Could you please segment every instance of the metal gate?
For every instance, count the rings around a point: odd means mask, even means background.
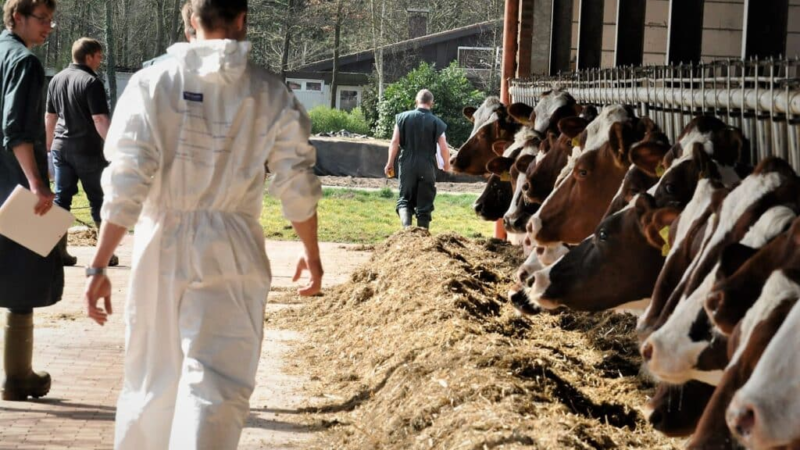
[[[533,105],[544,92],[557,88],[568,91],[580,104],[599,106],[621,104],[633,106],[639,115],[648,116],[655,121],[673,142],[693,117],[702,114],[713,114],[729,125],[740,128],[750,141],[752,161],[756,162],[769,155],[779,156],[789,161],[796,171],[800,172],[800,60],[722,60],[706,64],[690,65],[627,67],[588,70],[551,77],[512,80],[510,90],[512,102],[521,102]]]

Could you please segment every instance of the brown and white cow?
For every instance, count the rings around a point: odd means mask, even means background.
[[[727,410],[726,418],[729,428],[746,447],[752,449],[800,449],[800,351],[800,307],[797,302],[768,345],[752,374],[742,388],[737,391]]]
[[[784,270],[774,271],[764,286],[762,294],[738,326],[735,334],[729,345],[730,362],[698,425],[698,428],[687,448],[696,450],[707,449],[732,449],[734,439],[726,425],[725,418],[726,410],[734,394],[749,378],[767,346],[800,296],[800,285],[788,278]]]
[[[680,302],[664,324],[649,337],[642,346],[642,354],[651,373],[661,380],[672,383],[680,383],[694,379],[714,384],[718,382],[727,360],[723,344],[724,336],[714,331],[703,307],[704,300],[715,283],[721,252],[729,244],[740,241],[744,244],[753,247],[760,247],[783,231],[795,217],[796,206],[792,209],[780,205],[792,200],[777,194],[797,181],[793,172],[788,176],[781,170],[784,166],[765,159],[757,169],[726,197],[714,219],[715,228],[706,241],[700,254],[689,269],[690,276]]]
[[[648,421],[656,430],[669,437],[683,437],[691,435],[694,431],[707,405],[715,390],[713,386],[696,381],[691,381],[684,384],[675,386],[663,383],[658,384],[653,397],[648,400],[644,408]]]
[[[543,203],[538,212],[532,217],[530,231],[532,240],[538,245],[547,246],[565,244],[578,244],[592,232],[608,207],[609,203],[617,191],[628,168],[628,151],[636,139],[631,115],[627,109],[619,105],[612,105],[604,108],[596,119],[579,136],[570,136],[578,139],[581,154],[577,159],[571,159],[566,167],[570,174],[562,180]]]
[[[473,123],[473,130],[467,141],[451,157],[451,167],[454,172],[475,175],[484,175],[486,171],[486,164],[492,159],[502,154],[494,152],[498,145],[513,142],[515,134],[519,131],[522,125],[510,116],[505,106],[501,103],[499,98],[491,96],[487,98],[480,107],[465,107],[463,111],[465,117]]]
[[[768,278],[776,269],[796,267],[800,270],[800,249],[792,238],[800,235],[800,219],[795,219],[788,231],[783,233],[758,250],[741,245],[727,247],[722,256],[723,268],[718,275],[719,280],[706,299],[704,306],[707,313],[721,333],[730,334],[759,297]],[[734,264],[727,264],[727,268],[725,262],[733,259]]]

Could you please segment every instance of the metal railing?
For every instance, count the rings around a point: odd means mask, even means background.
[[[694,116],[712,113],[729,125],[740,128],[750,141],[752,162],[756,162],[769,155],[779,156],[788,160],[796,170],[800,172],[800,59],[787,60],[722,60],[696,65],[651,66],[596,69],[539,78],[511,80],[510,92],[512,101],[534,105],[543,92],[557,88],[568,91],[580,104],[599,106],[622,104],[633,106],[639,115],[650,116],[674,142]]]

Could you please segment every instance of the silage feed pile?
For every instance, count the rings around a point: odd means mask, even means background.
[[[327,427],[320,448],[341,449],[436,449],[533,448],[547,449],[678,448],[680,442],[664,438],[647,425],[640,410],[653,388],[640,374],[634,334],[635,317],[611,314],[545,313],[526,318],[517,316],[505,296],[519,261],[519,249],[497,241],[474,241],[454,235],[431,236],[424,230],[414,229],[397,233],[376,248],[371,261],[353,274],[349,282],[327,291],[299,309],[283,311],[268,318],[271,324],[300,330],[306,338],[291,357],[297,369],[317,386],[309,394],[326,400],[309,408],[312,420]]]

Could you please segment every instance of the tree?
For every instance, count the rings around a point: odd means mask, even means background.
[[[105,27],[106,49],[105,56],[107,70],[106,71],[109,83],[110,103],[110,109],[113,114],[116,103],[117,93],[115,62],[115,54],[113,16],[114,2],[107,1],[105,5],[105,10],[106,20]]]
[[[402,112],[413,108],[416,93],[423,88],[431,90],[434,95],[434,105],[433,112],[441,118],[448,126],[446,134],[449,143],[455,146],[460,146],[469,136],[473,125],[462,116],[462,111],[465,106],[477,106],[485,99],[485,94],[475,89],[466,76],[465,72],[454,63],[439,72],[434,66],[423,63],[416,69],[412,70],[409,74],[386,88],[384,99],[378,103],[378,109],[379,117],[375,132],[376,137],[385,138],[390,138],[394,128],[396,115]]]

